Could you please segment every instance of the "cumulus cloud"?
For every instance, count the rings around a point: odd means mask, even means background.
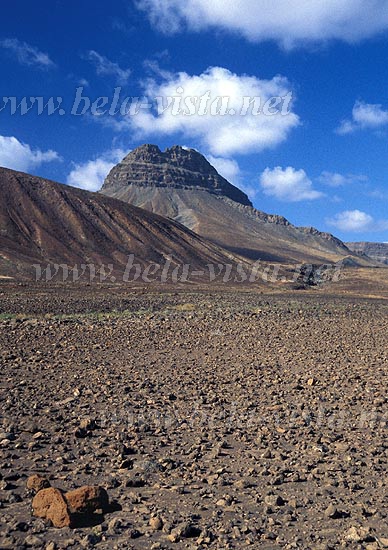
[[[118,84],[125,85],[128,81],[131,74],[131,70],[122,68],[116,63],[111,61],[107,58],[94,50],[90,50],[86,55],[86,59],[92,63],[95,67],[97,74],[101,76],[113,76],[116,80]]]
[[[321,198],[324,194],[314,189],[311,181],[304,170],[297,170],[291,166],[284,169],[280,167],[276,167],[273,169],[267,168],[261,175],[260,180],[260,184],[263,191],[267,196],[271,196],[283,201],[296,202],[307,200],[313,200]]]
[[[34,66],[43,70],[55,67],[55,63],[50,59],[49,55],[40,51],[35,47],[30,45],[15,38],[8,38],[0,41],[0,47],[10,52],[17,60],[21,64],[25,66]]]
[[[73,169],[69,174],[67,178],[67,184],[73,186],[90,191],[96,191],[101,188],[105,178],[113,167],[124,158],[127,153],[120,149],[113,149],[113,150],[105,153],[99,157],[93,160],[90,160],[84,163],[76,164]]]
[[[61,160],[61,159],[57,152],[50,150],[43,152],[39,149],[32,149],[29,144],[24,144],[14,137],[0,136],[0,166],[20,171],[27,171],[44,163]]]
[[[275,146],[286,140],[291,130],[300,124],[299,117],[292,111],[293,99],[288,80],[278,75],[271,80],[261,80],[255,76],[237,75],[221,67],[213,67],[198,75],[190,75],[184,72],[176,74],[163,74],[162,83],[158,83],[152,78],[145,83],[145,98],[155,109],[142,109],[138,114],[126,117],[126,124],[132,130],[136,131],[139,139],[151,135],[167,135],[180,134],[191,139],[197,138],[203,148],[216,157],[228,157],[236,153],[243,154],[261,151]],[[272,99],[278,103],[276,110],[270,108]]]
[[[339,173],[335,173],[327,171],[324,171],[318,179],[320,183],[332,187],[339,187],[362,182],[368,182],[368,177],[364,175],[360,175],[350,174],[344,175]]]
[[[252,186],[245,183],[240,167],[237,161],[233,159],[226,158],[220,157],[215,157],[211,155],[208,155],[207,158],[209,162],[213,165],[221,176],[247,194],[249,198],[253,200],[256,196],[258,192],[258,189]]]
[[[215,167],[219,174],[229,181],[231,183],[238,186],[240,184],[241,174],[240,168],[236,160],[219,157],[215,157],[210,154],[207,158],[211,165]]]
[[[378,129],[388,125],[388,110],[384,110],[381,104],[370,104],[360,101],[356,101],[352,111],[352,119],[342,121],[336,132],[341,135],[349,134],[361,129]]]
[[[388,230],[388,220],[385,219],[379,220],[374,219],[371,215],[359,210],[353,210],[349,211],[344,211],[339,213],[333,218],[327,219],[326,222],[330,225],[342,231],[355,232],[363,232],[384,231]]]
[[[167,33],[177,33],[187,28],[192,31],[198,31],[216,28],[237,33],[252,41],[275,40],[287,49],[301,43],[314,41],[318,42],[335,39],[352,43],[375,35],[388,29],[388,0],[324,0],[245,0],[236,0],[225,2],[225,0],[160,0],[137,0],[138,7],[147,13],[153,25]]]

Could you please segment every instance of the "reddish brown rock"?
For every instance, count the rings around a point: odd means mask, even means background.
[[[96,486],[86,486],[67,492],[64,496],[71,514],[88,513],[93,513],[97,510],[101,510],[103,511],[107,510],[109,503],[108,493],[102,487]]]
[[[38,474],[37,474],[30,476],[27,481],[27,487],[28,489],[37,493],[43,489],[49,488],[50,487],[50,483],[48,479]]]
[[[54,527],[61,528],[66,527],[70,527],[72,523],[71,518],[66,501],[65,500],[61,491],[55,488],[47,488],[38,492],[34,498],[32,503],[33,515],[40,518],[50,520]]]

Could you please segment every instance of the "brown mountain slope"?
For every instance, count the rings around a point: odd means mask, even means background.
[[[342,242],[329,234],[319,232],[312,228],[297,228],[280,216],[266,214],[253,208],[247,196],[220,176],[201,154],[195,151],[176,146],[162,153],[156,145],[143,145],[132,152],[110,172],[100,192],[178,221],[202,236],[227,249],[251,259],[285,263],[314,263],[335,262],[352,254]]]
[[[354,252],[360,254],[364,254],[376,261],[383,263],[388,265],[388,243],[361,242],[351,242],[347,244],[348,248]]]
[[[174,265],[190,264],[193,269],[203,266],[210,262],[231,263],[232,256],[175,222],[103,195],[92,193],[19,172],[0,168],[0,276],[33,275],[32,264],[65,263],[71,266],[84,263],[103,264],[114,264],[115,270],[122,271],[127,264],[129,255],[134,254],[138,263],[144,267],[152,263],[164,264],[167,255],[173,255]]]

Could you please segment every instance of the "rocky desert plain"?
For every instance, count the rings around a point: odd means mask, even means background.
[[[1,433],[0,440],[1,549],[44,548],[48,550],[73,548],[130,549],[292,549],[326,550],[340,548],[373,550],[388,547],[387,452],[387,364],[388,294],[384,288],[359,277],[359,290],[354,292],[355,282],[346,274],[335,286],[289,292],[253,288],[193,287],[114,285],[44,285],[3,280],[0,290]],[[81,513],[72,514],[66,495],[85,486],[94,489],[95,501],[81,503]],[[46,504],[35,501],[46,492]]]

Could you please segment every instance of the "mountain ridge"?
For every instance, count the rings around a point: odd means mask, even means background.
[[[369,242],[365,241],[359,242],[352,242],[346,243],[349,249],[358,254],[365,255],[369,257],[378,262],[388,265],[388,243]]]
[[[188,264],[194,268],[203,266],[210,262],[233,263],[236,258],[202,238],[178,223],[109,197],[97,193],[93,193],[38,177],[0,167],[0,191],[2,199],[0,203],[0,275],[31,275],[31,265],[50,263],[73,265],[83,263],[91,263],[97,266],[112,264],[116,270],[122,272],[131,254],[135,255],[137,263],[144,267],[152,263],[164,263],[167,256],[173,255],[173,265]]]
[[[157,145],[145,144],[132,151],[117,165],[109,173],[100,191],[102,193],[178,221],[190,229],[220,246],[249,259],[290,263],[309,262],[334,262],[353,254],[342,241],[329,233],[323,233],[314,228],[293,226],[284,216],[265,213],[253,207],[252,203],[244,193],[221,177],[216,170],[199,152],[175,146],[162,153]],[[199,166],[201,171],[200,181],[196,180]],[[222,184],[216,185],[217,177],[221,178]],[[210,182],[207,187],[203,182]]]

